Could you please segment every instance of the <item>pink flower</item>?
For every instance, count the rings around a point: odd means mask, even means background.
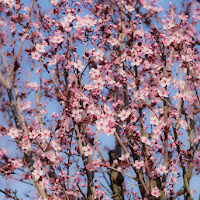
[[[167,167],[162,165],[160,163],[156,169],[156,172],[160,174],[164,174],[168,172],[169,171],[165,168]]]
[[[89,163],[86,165],[86,169],[90,171],[95,171],[94,165]]]
[[[10,28],[12,33],[15,32],[16,28],[16,26],[15,22],[11,21],[10,24],[9,28]]]
[[[94,84],[94,88],[102,90],[103,88],[103,86],[105,83],[101,77],[100,77],[97,79],[93,80]]]
[[[34,163],[34,169],[39,169],[40,170],[42,166],[42,164],[40,160],[36,160]]]
[[[74,67],[75,68],[79,70],[80,71],[81,71],[85,68],[81,62],[80,60],[76,60],[78,61],[73,63]]]
[[[40,133],[37,129],[37,131],[35,130],[31,131],[33,132],[29,132],[29,138],[32,139],[36,138]]]
[[[172,22],[170,22],[162,27],[165,29],[170,29],[176,25]]]
[[[61,151],[62,149],[59,144],[58,141],[52,140],[51,143],[52,148],[53,147],[55,151]]]
[[[169,94],[170,93],[166,90],[164,89],[166,88],[162,88],[158,90],[156,91],[158,91],[158,95],[161,97],[166,97],[167,98]]]
[[[50,62],[47,64],[51,66],[56,64],[57,60],[56,58],[52,58],[48,61]]]
[[[91,78],[93,79],[99,77],[100,73],[99,69],[96,69],[92,68],[89,72]]]
[[[34,28],[38,28],[37,29],[40,27],[38,22],[34,21],[36,22],[32,22],[34,23],[32,24]]]
[[[48,140],[50,136],[50,131],[48,129],[44,129],[40,134],[41,134],[41,139],[46,140]]]
[[[36,52],[31,52],[32,58],[34,60],[39,60],[41,56],[41,54],[39,52],[35,51]]]
[[[82,110],[78,110],[74,109],[72,111],[72,115],[71,115],[74,119],[76,122],[80,122],[82,118],[81,111]]]
[[[64,21],[70,23],[76,18],[70,13],[68,13],[67,16],[64,17]]]
[[[23,160],[13,160],[12,162],[15,169],[16,169],[23,166],[22,161]]]
[[[106,129],[107,124],[108,126],[108,121],[107,120],[103,120],[102,118],[98,121],[96,121],[96,126],[97,130]]]
[[[35,177],[37,181],[39,178],[41,178],[39,177],[43,175],[43,170],[39,170],[35,169],[32,173]]]
[[[31,146],[31,143],[28,137],[28,135],[24,135],[22,141],[22,147],[21,148],[26,151],[30,150]]]
[[[119,114],[118,115],[121,119],[121,121],[124,121],[125,120],[130,116],[131,112],[130,110],[121,110],[123,111]]]
[[[27,83],[27,87],[30,88],[37,90],[39,88],[39,84],[38,86],[37,82],[29,82],[31,83]]]
[[[150,141],[147,137],[143,136],[141,138],[141,142],[146,144],[150,146],[150,144],[151,146]]]
[[[108,128],[106,133],[108,134],[106,135],[115,134],[113,133],[117,130],[114,128]]]
[[[14,139],[20,136],[20,130],[19,130],[16,128],[10,128],[8,133],[7,133],[10,137]]]
[[[188,17],[188,15],[186,15],[180,14],[182,15],[178,15],[179,19],[181,19],[183,21],[187,21]]]
[[[53,36],[50,41],[53,43],[58,44],[62,43],[64,40],[63,36],[61,35],[55,35],[57,36]]]
[[[142,99],[143,101],[145,98],[144,93],[140,91],[136,91],[135,94],[135,98],[138,100]]]
[[[132,12],[136,9],[132,6],[130,5],[125,5],[126,10],[130,11],[128,12]]]
[[[182,119],[180,121],[180,126],[184,129],[186,130],[188,127],[187,121]]]
[[[138,169],[139,169],[144,166],[144,161],[139,161],[137,159],[133,165]]]
[[[44,45],[39,44],[35,44],[37,45],[35,46],[37,51],[44,53],[45,52]]]
[[[82,147],[82,149],[84,152],[85,156],[92,155],[93,153],[92,147],[89,145]]]
[[[113,38],[111,35],[110,37],[107,41],[113,46],[117,46],[121,44],[120,43],[118,39],[117,38]]]
[[[119,156],[119,160],[123,160],[122,161],[126,160],[130,157],[130,153],[125,153],[127,154],[123,154],[120,158]]]
[[[58,4],[58,0],[51,0],[51,5],[57,5]]]
[[[11,8],[15,5],[14,0],[4,0],[1,2],[7,5]]]
[[[98,61],[101,60],[99,61],[103,61],[103,55],[104,57],[103,49],[97,49],[97,51],[93,53],[94,58]]]
[[[157,187],[153,188],[152,187],[151,194],[151,195],[158,198],[161,194],[160,195],[159,188]]]
[[[31,101],[27,101],[27,102],[23,104],[21,109],[23,110],[27,110],[31,108],[32,102]]]
[[[160,85],[163,87],[168,86],[170,83],[171,79],[169,78],[163,77],[160,82]]]
[[[142,51],[143,51],[144,54],[153,54],[153,51],[149,48],[146,46],[144,46]]]
[[[42,180],[41,182],[40,180],[40,183],[42,187],[42,188],[47,189],[48,189],[49,180],[48,180],[43,177]]]

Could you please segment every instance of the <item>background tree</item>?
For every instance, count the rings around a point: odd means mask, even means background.
[[[193,177],[199,177],[200,157],[199,147],[200,135],[199,119],[200,105],[199,93],[200,85],[199,43],[198,26],[200,18],[200,4],[196,1],[185,1],[179,4],[179,10],[171,2],[165,11],[156,1],[136,0],[119,1],[117,0],[99,1],[90,0],[80,1],[52,0],[48,1],[33,0],[29,2],[20,0],[0,0],[1,23],[0,36],[0,51],[1,123],[0,130],[1,138],[0,161],[0,172],[3,182],[15,182],[15,185],[1,186],[0,191],[6,198],[15,199],[51,199],[55,200],[68,199],[112,199],[116,200],[137,199],[197,199],[198,191],[194,191],[195,186],[191,184]],[[16,181],[28,189],[20,191],[17,187]]]

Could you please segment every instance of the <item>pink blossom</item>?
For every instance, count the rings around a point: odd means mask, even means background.
[[[77,62],[75,62],[73,63],[74,67],[75,68],[79,70],[80,71],[81,71],[85,68],[80,60],[78,58]]]
[[[10,128],[7,134],[9,134],[7,135],[14,139],[20,136],[20,130],[19,130],[16,128]]]
[[[123,111],[119,114],[118,115],[121,119],[121,121],[124,121],[125,120],[130,116],[131,112],[130,110],[121,110]]]
[[[28,137],[28,135],[24,135],[22,141],[22,147],[21,148],[26,151],[29,151],[31,148],[31,143]]]
[[[39,44],[35,44],[37,45],[35,46],[37,51],[43,53],[45,52],[44,45]]]
[[[176,25],[172,22],[167,23],[169,24],[163,25],[164,30],[165,29],[170,29],[174,27]]]
[[[160,85],[163,87],[168,86],[170,84],[171,78],[169,78],[163,77],[160,82]]]
[[[86,169],[90,171],[95,171],[94,165],[89,163],[86,165]]]
[[[85,156],[92,155],[93,153],[92,147],[89,145],[83,147],[82,148],[84,152]]]
[[[134,164],[133,163],[134,167],[137,167],[135,168],[139,169],[144,166],[144,161],[142,161],[136,160]]]
[[[105,81],[100,77],[97,79],[93,80],[94,84],[94,88],[102,90],[103,88],[104,83],[105,85]]]
[[[11,21],[10,24],[9,28],[10,28],[12,33],[15,32],[16,28],[16,26],[15,22]]]
[[[31,83],[27,83],[27,87],[30,88],[37,90],[39,88],[39,84],[38,86],[37,82],[29,82]]]
[[[38,29],[40,27],[38,22],[34,21],[33,23],[33,27]]]
[[[92,68],[89,72],[90,75],[92,79],[98,78],[100,74],[100,73],[99,69]]]
[[[102,118],[98,121],[96,121],[96,126],[97,130],[106,129],[105,127],[108,125],[108,121],[107,120],[103,120]]]
[[[129,5],[127,5],[125,4],[126,11],[127,9],[129,12],[133,12],[135,9],[133,6]]]
[[[112,36],[107,40],[112,46],[116,46],[120,45],[120,43],[118,39],[117,38],[113,38]]]
[[[11,8],[15,5],[15,4],[14,0],[2,0],[2,4],[3,3],[7,5]]]
[[[23,166],[22,161],[23,160],[12,160],[13,165],[15,169],[16,169]]]
[[[41,56],[41,54],[39,52],[35,51],[36,52],[31,52],[32,58],[34,60],[39,60]]]
[[[59,144],[59,141],[53,140],[51,142],[51,146],[53,147],[55,151],[61,151],[62,149]]]
[[[159,188],[157,187],[153,188],[152,187],[151,194],[151,195],[156,197],[157,198],[161,195],[159,191]]]
[[[43,170],[41,170],[35,169],[32,173],[35,177],[35,178],[37,181],[40,177],[41,176],[43,175]]]
[[[188,15],[186,15],[182,14],[177,16],[183,21],[187,21],[188,17]]]
[[[180,121],[180,125],[183,129],[187,130],[188,126],[187,121],[182,119]]]
[[[41,139],[46,140],[48,140],[50,136],[50,131],[48,129],[44,129],[44,130],[40,132],[41,138]]]
[[[59,44],[63,42],[64,40],[63,36],[61,35],[55,35],[57,36],[52,36],[51,40],[50,41],[55,44]]]
[[[149,55],[153,54],[153,51],[149,48],[146,46],[144,46],[143,49],[143,53],[146,54],[151,54]]]
[[[84,17],[77,16],[77,20],[75,28],[80,28],[86,26],[87,28],[91,28],[93,26],[97,23],[97,20],[92,19],[90,15],[87,15]]]
[[[58,4],[58,0],[50,0],[52,5],[57,5]]]
[[[192,61],[192,57],[189,55],[181,55],[181,59],[182,59],[187,62],[191,62]]]
[[[32,139],[36,138],[40,133],[37,129],[37,131],[35,130],[31,131],[33,132],[29,132],[29,138]]]
[[[42,164],[40,160],[36,160],[33,166],[35,170],[36,169],[41,169],[42,165]]]
[[[50,65],[51,66],[56,64],[57,63],[57,59],[55,58],[51,58],[48,63],[48,65]]]
[[[104,57],[103,49],[97,49],[97,51],[93,53],[94,58],[97,59],[98,62],[99,60],[103,61],[103,55]]]
[[[54,152],[52,151],[48,151],[44,153],[43,156],[49,159],[50,161],[55,162],[56,160],[56,156]]]
[[[168,97],[169,93],[165,88],[160,88],[162,89],[157,90],[159,96],[162,97]]]
[[[106,135],[115,134],[113,133],[117,130],[114,128],[108,128],[106,132],[108,134]]]
[[[49,180],[48,180],[44,177],[43,177],[41,182],[40,180],[40,186],[41,184],[42,188],[47,189],[48,188]]]
[[[163,174],[168,173],[168,169],[167,171],[166,166],[164,166],[160,164],[159,164],[157,168],[156,167],[156,172],[160,174]]]
[[[73,109],[72,111],[72,115],[71,115],[74,119],[76,122],[80,122],[82,118],[82,114],[81,116],[82,111],[77,109]]]
[[[138,58],[133,58],[135,59],[132,59],[131,65],[135,66],[139,66],[141,64],[142,60]]]
[[[124,70],[120,68],[118,71],[121,76],[126,77],[127,75],[127,74]]]
[[[150,117],[150,124],[157,126],[159,125],[159,120],[153,113]]]
[[[68,13],[67,16],[64,17],[64,21],[70,23],[76,18],[71,14],[73,13]]]
[[[136,91],[135,94],[135,98],[138,100],[142,99],[143,101],[145,98],[144,93],[140,91]]]
[[[32,102],[31,101],[27,101],[25,104],[24,102],[21,109],[23,110],[27,110],[31,108],[32,104]]]
[[[151,146],[150,141],[147,137],[143,136],[141,138],[141,142],[146,144],[150,146],[150,144]]]
[[[127,154],[123,154],[120,158],[119,156],[119,160],[123,160],[122,161],[126,160],[130,157],[130,153],[125,153]]]

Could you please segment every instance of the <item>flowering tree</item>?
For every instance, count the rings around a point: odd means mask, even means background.
[[[15,181],[15,185],[1,186],[0,191],[6,198],[15,199],[49,199],[54,200],[69,199],[112,199],[116,200],[133,199],[176,199],[180,197],[190,200],[195,193],[194,188],[191,184],[191,179],[199,174],[200,164],[199,144],[200,140],[200,128],[199,124],[200,100],[199,94],[200,84],[200,62],[199,52],[200,38],[197,33],[200,17],[200,4],[196,1],[185,1],[178,10],[171,2],[166,11],[154,0],[149,1],[143,0],[98,0],[73,1],[59,0],[42,1],[38,0],[25,1],[21,0],[0,0],[0,59],[1,122],[0,127],[1,146],[0,153],[0,168],[1,180],[5,183]],[[24,192],[25,196],[19,195],[19,190],[15,190],[16,181],[30,189],[31,193]],[[109,139],[110,146],[104,144]]]

